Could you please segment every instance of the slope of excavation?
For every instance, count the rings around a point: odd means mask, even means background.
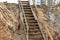
[[[7,5],[5,5],[4,3],[0,3],[0,40],[24,40],[26,38],[24,37],[24,31],[23,31],[23,28],[20,29],[19,26],[20,24],[19,24],[19,11],[17,7],[15,4],[12,4],[12,3],[7,3]],[[18,30],[19,27],[19,30]],[[14,5],[12,6],[12,5]],[[23,36],[21,37],[21,36]],[[23,37],[23,38],[22,37]]]

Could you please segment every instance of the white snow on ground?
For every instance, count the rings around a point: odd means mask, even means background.
[[[0,0],[0,2],[4,2],[7,1],[9,3],[18,3],[18,0]]]

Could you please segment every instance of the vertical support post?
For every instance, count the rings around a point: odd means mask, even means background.
[[[28,32],[29,29],[27,27],[27,40],[28,40],[29,37]]]

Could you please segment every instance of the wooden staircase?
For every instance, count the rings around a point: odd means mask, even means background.
[[[28,39],[27,40],[44,40],[43,35],[42,34],[38,23],[37,20],[36,21],[34,16],[32,10],[31,9],[28,1],[21,1],[21,6],[22,6],[24,12],[23,14],[26,16],[23,16],[23,19],[24,19],[23,21],[24,21],[25,26],[27,26],[25,29],[27,29],[27,27],[28,27],[28,34],[27,35],[28,35]],[[26,25],[27,22],[28,26]],[[27,20],[25,21],[25,20]],[[27,30],[26,31],[27,32]],[[25,19],[26,18],[26,19]]]

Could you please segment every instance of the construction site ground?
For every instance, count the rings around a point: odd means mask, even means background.
[[[26,35],[25,35],[23,27],[21,26],[19,16],[20,16],[19,9],[19,5],[15,3],[0,3],[0,40],[26,40],[26,36],[25,38]],[[41,17],[42,19],[48,27],[49,30],[54,39],[55,40],[60,40],[60,4],[57,5],[53,7],[52,12],[52,14],[49,10],[49,6],[48,8],[47,6],[43,4],[43,5],[38,6],[37,4],[38,9],[39,13],[43,16]],[[32,8],[34,13],[35,13],[38,18],[39,21],[40,19],[39,15],[40,16],[41,15],[37,14],[37,13],[34,7],[33,6],[32,4],[31,8]],[[43,23],[42,21],[42,25],[40,20],[39,22],[40,24],[43,29],[41,30],[45,30]],[[49,12],[50,12],[50,13],[49,14]],[[20,27],[19,28],[19,26],[20,26]]]

